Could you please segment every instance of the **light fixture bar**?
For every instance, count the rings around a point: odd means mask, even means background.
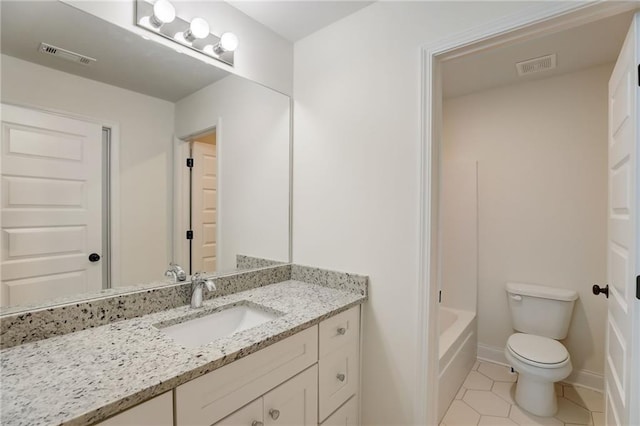
[[[158,19],[158,7],[154,10],[154,2],[147,0],[136,0],[136,25],[186,47],[219,61],[232,66],[234,65],[234,51],[221,48],[225,43],[221,42],[221,38],[209,32],[208,27],[203,19],[199,18],[195,18],[191,23],[184,20],[177,16],[173,19],[164,19],[164,23],[162,19]],[[233,41],[234,50],[237,45],[237,37],[232,36],[236,38]],[[225,42],[228,37],[225,32]],[[169,2],[166,0],[156,0],[158,1]]]

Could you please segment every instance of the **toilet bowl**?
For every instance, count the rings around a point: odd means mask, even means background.
[[[562,380],[569,376],[572,370],[569,353],[560,342],[546,337],[521,333],[515,333],[509,337],[505,350],[506,358],[513,368],[519,373],[515,396],[516,403],[522,408],[529,412],[538,416],[553,416],[557,410],[557,404],[554,383]]]
[[[517,331],[508,338],[505,348],[505,357],[511,365],[519,374],[516,386],[515,400],[518,406],[529,412],[538,416],[552,416],[558,411],[554,383],[568,377],[572,370],[571,360],[568,351],[558,340],[563,339],[567,336],[574,304],[578,296],[576,291],[566,289],[519,283],[507,283],[506,288],[513,327]]]

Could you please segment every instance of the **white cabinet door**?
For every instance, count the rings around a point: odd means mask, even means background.
[[[357,395],[353,395],[349,400],[326,419],[322,424],[322,426],[358,426],[358,412]]]
[[[638,205],[639,173],[638,164],[640,152],[640,133],[638,127],[640,92],[638,77],[640,57],[640,14],[636,14],[609,82],[609,152],[608,259],[608,282],[610,289],[608,304],[605,377],[606,409],[606,420],[608,425],[639,425],[640,377],[640,302],[636,297],[636,277],[640,272],[640,263],[638,246],[640,227]]]
[[[102,184],[102,130],[101,125],[25,108],[2,104],[0,171],[2,183],[1,191],[1,227],[2,235],[0,260],[1,268],[0,305],[5,306],[32,303],[57,297],[102,289],[102,262],[89,262],[89,254],[93,252],[100,254],[102,246]]]
[[[172,390],[134,407],[126,411],[97,424],[97,426],[173,426],[173,403]]]
[[[317,377],[318,373],[317,364],[308,369],[264,395],[264,426],[309,426],[318,424],[317,392],[318,386]]]

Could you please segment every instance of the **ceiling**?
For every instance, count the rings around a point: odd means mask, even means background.
[[[48,67],[169,101],[175,102],[230,74],[190,56],[180,53],[157,42],[146,40],[140,36],[58,1],[1,1],[0,49],[2,53]],[[42,41],[64,49],[98,59],[95,63],[85,66],[38,52],[38,47]]]
[[[461,57],[444,62],[442,67],[443,75],[443,94],[445,98],[460,96],[497,87],[546,78],[600,65],[615,62],[624,40],[633,16],[633,11],[563,31],[507,46]],[[557,68],[518,78],[515,63],[546,55],[557,53]]]
[[[373,1],[301,1],[297,0],[287,1],[259,1],[227,0],[227,2],[250,17],[264,25],[291,42],[295,42],[373,3]]]

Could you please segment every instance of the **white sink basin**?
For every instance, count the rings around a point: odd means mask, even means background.
[[[277,318],[279,315],[264,310],[252,305],[239,305],[233,307],[214,312],[210,314],[167,327],[157,327],[163,332],[171,337],[177,342],[185,346],[195,348],[209,343],[220,338],[229,336],[235,333],[252,328]]]

